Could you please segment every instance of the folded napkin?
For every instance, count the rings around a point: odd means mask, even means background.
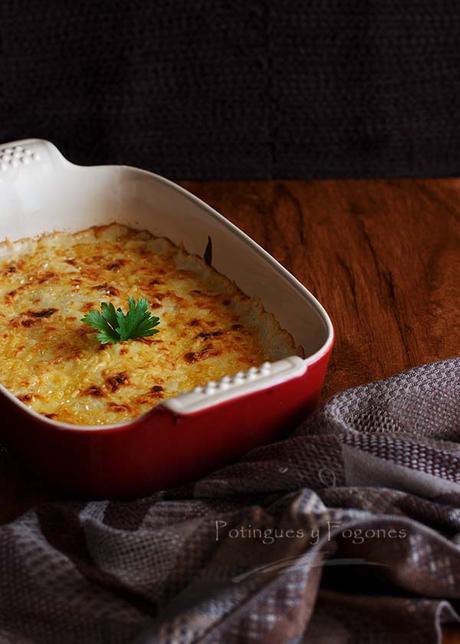
[[[245,458],[191,485],[130,502],[46,503],[0,528],[0,642],[81,643],[206,643],[285,642],[332,643],[439,642],[441,623],[458,620],[455,607],[460,592],[460,358],[416,368],[390,379],[352,389],[333,398],[286,440],[253,450]]]

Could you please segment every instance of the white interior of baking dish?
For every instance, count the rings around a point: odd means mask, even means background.
[[[148,172],[124,166],[83,167],[72,164],[49,142],[32,139],[0,146],[0,237],[15,240],[57,230],[80,230],[91,226],[117,222],[141,229],[146,229],[156,236],[165,236],[178,245],[182,243],[189,253],[203,256],[208,240],[212,239],[212,265],[220,272],[235,282],[247,296],[260,298],[266,310],[275,315],[281,326],[292,334],[297,345],[303,348],[307,359],[291,358],[247,374],[238,374],[239,379],[228,380],[218,387],[197,388],[193,396],[180,397],[165,403],[176,411],[196,411],[203,406],[203,393],[207,394],[207,404],[235,395],[241,395],[240,387],[245,385],[247,392],[298,375],[330,348],[333,338],[333,331],[328,315],[314,297],[276,261],[236,227],[199,199],[170,181]]]

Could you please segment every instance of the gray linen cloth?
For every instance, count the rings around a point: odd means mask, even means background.
[[[303,642],[314,643],[439,642],[441,623],[456,620],[460,586],[460,358],[416,368],[390,379],[349,390],[334,397],[286,440],[254,450],[239,461],[195,483],[130,502],[45,503],[0,528],[0,641],[19,643],[189,643]]]

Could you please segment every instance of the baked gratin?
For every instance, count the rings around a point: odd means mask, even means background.
[[[70,233],[59,232],[37,238],[3,243],[0,252],[0,347],[1,361],[0,382],[26,405],[49,418],[68,423],[83,425],[113,424],[137,417],[164,400],[213,380],[297,353],[291,336],[281,328],[273,316],[264,311],[261,303],[244,295],[235,285],[199,258],[188,254],[168,240],[116,224]],[[95,329],[82,322],[82,317],[105,302],[126,310],[128,297],[148,300],[151,313],[159,318],[156,335],[101,345]]]

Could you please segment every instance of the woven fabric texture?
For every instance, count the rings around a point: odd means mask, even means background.
[[[306,2],[299,0],[155,0],[73,0],[69,4],[54,0],[19,0],[0,2],[0,142],[33,136],[52,140],[74,163],[124,163],[139,166],[180,179],[405,176],[454,175],[460,171],[460,4],[443,0],[414,0],[404,3],[393,0],[313,0]]]
[[[460,598],[460,358],[417,368],[388,380],[350,390],[333,398],[286,440],[254,450],[243,459],[195,483],[131,502],[47,503],[0,527],[0,642],[20,644],[35,642],[48,644],[187,643],[225,644],[306,642],[310,644],[417,643],[440,642],[441,623],[459,620],[455,608]]]

